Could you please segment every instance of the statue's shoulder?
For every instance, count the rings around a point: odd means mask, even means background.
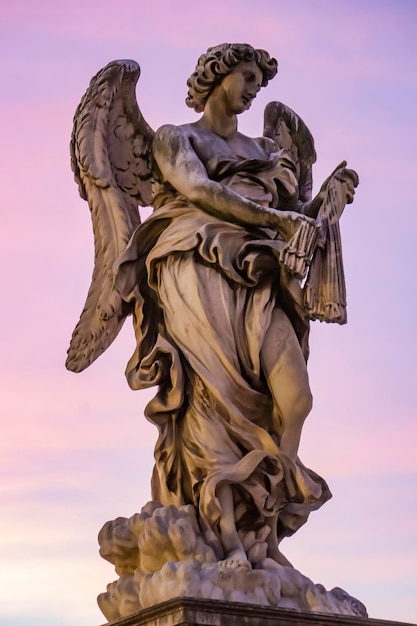
[[[262,149],[268,154],[274,153],[277,152],[278,148],[276,142],[272,139],[268,137],[264,136],[259,137],[255,138],[255,140]]]
[[[165,124],[158,128],[156,132],[155,140],[164,141],[182,137],[186,138],[193,134],[192,124],[175,125],[171,124]]]
[[[190,140],[194,134],[190,124],[179,125],[165,124],[160,127],[156,132],[153,147],[155,152],[166,151],[168,148],[170,152],[178,153],[176,152],[187,150],[190,148]]]

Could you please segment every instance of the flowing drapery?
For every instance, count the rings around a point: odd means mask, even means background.
[[[176,195],[156,202],[156,211],[135,233],[117,268],[116,286],[125,300],[135,302],[136,349],[125,372],[130,385],[134,390],[158,384],[158,392],[145,409],[146,417],[158,427],[159,436],[155,451],[155,467],[152,484],[153,498],[165,505],[191,503],[197,507],[202,526],[216,531],[221,511],[215,490],[225,483],[233,486],[238,528],[255,528],[263,524],[267,516],[279,514],[279,535],[291,535],[307,518],[310,511],[322,505],[330,496],[326,482],[298,461],[294,463],[280,451],[279,420],[273,419],[274,405],[260,362],[261,347],[275,308],[280,307],[289,319],[305,355],[308,351],[308,318],[304,309],[300,284],[280,266],[279,258],[284,242],[270,229],[241,226],[218,219]],[[252,161],[211,164],[211,175],[260,203],[271,203],[273,193],[290,193],[293,180],[290,169],[279,158],[264,162]]]

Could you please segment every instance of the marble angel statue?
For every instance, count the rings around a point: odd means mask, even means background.
[[[187,105],[202,115],[198,121],[180,126],[164,125],[154,134],[137,107],[135,92],[140,67],[133,61],[113,61],[96,75],[76,111],[71,147],[72,165],[81,195],[90,204],[95,238],[95,264],[90,291],[68,353],[67,367],[75,373],[90,365],[114,340],[127,316],[132,314],[137,346],[125,370],[128,382],[134,390],[157,386],[157,393],[146,407],[145,416],[158,427],[151,497],[163,505],[194,504],[201,528],[213,530],[223,547],[222,567],[252,567],[241,538],[248,530],[266,527],[268,558],[289,565],[278,546],[281,539],[294,533],[331,495],[324,480],[300,462],[298,451],[302,427],[312,405],[307,369],[309,321],[315,319],[344,323],[347,317],[338,220],[345,206],[353,200],[358,175],[341,162],[313,199],[311,171],[315,156],[313,137],[299,116],[282,103],[272,102],[266,107],[264,136],[254,139],[237,132],[237,116],[247,110],[258,93],[277,73],[277,62],[265,52],[244,44],[221,44],[202,54],[188,82]],[[137,206],[154,206],[152,215],[141,224]]]

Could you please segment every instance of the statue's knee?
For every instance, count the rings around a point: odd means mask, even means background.
[[[306,416],[309,414],[312,409],[313,405],[313,398],[312,394],[310,390],[308,390],[306,394],[306,400],[305,398],[306,408]]]
[[[310,390],[308,389],[302,391],[299,395],[295,404],[295,410],[296,418],[301,422],[303,422],[310,412],[312,408],[313,402],[313,398]]]

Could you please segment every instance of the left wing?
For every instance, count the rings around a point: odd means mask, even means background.
[[[283,149],[289,153],[296,169],[296,175],[298,183],[298,200],[300,204],[312,200],[312,165],[316,160],[316,154],[312,135],[305,123],[293,110],[281,102],[273,101],[266,106],[264,113],[264,136],[268,137],[274,141],[278,149]],[[287,242],[280,255],[281,262],[291,274],[301,279],[305,277],[312,256],[318,241],[318,230],[311,220],[305,220],[292,238]]]
[[[264,136],[273,139],[279,148],[287,150],[291,155],[295,163],[297,170],[296,172],[299,186],[299,201],[306,202],[312,199],[312,165],[317,159],[312,135],[305,123],[293,110],[281,102],[273,101],[268,104],[265,108],[264,115]]]
[[[301,279],[307,277],[304,287],[304,305],[310,319],[342,324],[346,323],[346,293],[339,222],[340,217],[347,202],[352,202],[354,189],[360,183],[356,172],[346,168],[346,162],[342,161],[321,187],[325,195],[315,223],[321,228],[317,229],[312,222],[304,222],[281,252],[280,260],[291,273]],[[295,163],[299,187],[299,202],[309,202],[312,198],[312,165],[316,160],[316,155],[313,138],[308,128],[301,118],[290,108],[279,102],[271,102],[265,107],[264,120],[264,135],[273,139],[278,147],[288,151]]]

